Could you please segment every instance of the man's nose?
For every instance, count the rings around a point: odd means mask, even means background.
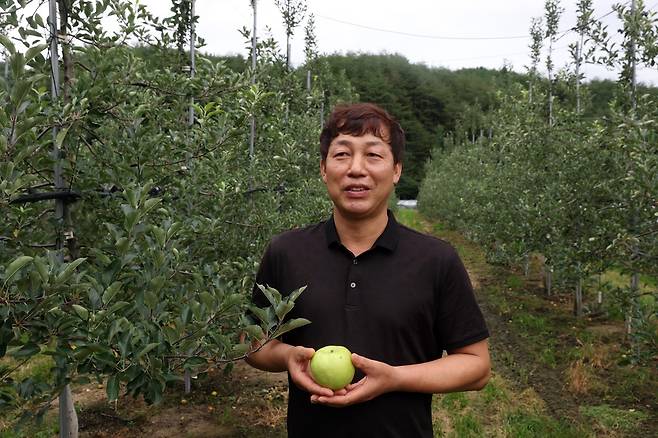
[[[349,173],[348,171],[349,176],[356,176],[364,174],[365,170],[365,157],[359,154],[355,154],[350,162]]]

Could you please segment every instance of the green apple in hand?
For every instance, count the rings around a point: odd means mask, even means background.
[[[351,352],[346,348],[342,346],[336,346],[330,345],[319,349],[315,353],[310,362],[310,367],[312,376],[316,383],[324,387],[336,390],[343,388],[351,382],[356,372],[351,360]]]

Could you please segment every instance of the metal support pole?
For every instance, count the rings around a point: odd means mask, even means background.
[[[190,9],[190,19],[191,23],[190,28],[190,78],[195,78],[195,22],[194,24],[195,16],[195,0],[191,0]],[[187,394],[191,393],[191,371],[186,369],[184,373],[184,393]],[[188,127],[192,127],[194,123],[194,118],[195,114],[194,109],[194,97],[190,96],[190,103],[188,113]],[[187,352],[191,354],[193,352]]]
[[[195,64],[195,21],[194,23],[195,15],[195,0],[191,0],[191,5],[190,18],[191,22],[190,35],[190,78],[194,78],[196,65]],[[188,126],[192,126],[194,123],[194,97],[191,97],[188,118]]]
[[[73,401],[70,385],[66,384],[59,396],[59,408],[60,438],[78,438],[78,420]],[[51,59],[51,97],[53,101],[57,101],[59,97],[59,67],[58,44],[57,13],[57,0],[49,0],[50,51]],[[64,242],[63,231],[67,204],[65,200],[58,197],[55,201],[55,217],[57,225],[56,248],[58,261],[63,262],[63,254]],[[54,168],[54,183],[56,191],[65,189],[62,172],[61,153],[56,141],[57,135],[57,127],[52,128]]]
[[[253,11],[253,19],[252,42],[252,76],[251,81],[252,85],[255,85],[256,79],[255,75],[257,62],[257,36],[256,32],[257,28],[257,0],[251,0]],[[251,131],[250,133],[249,156],[250,159],[253,159],[254,155],[254,150],[256,130],[256,124],[255,115],[252,114],[251,119],[250,127]]]

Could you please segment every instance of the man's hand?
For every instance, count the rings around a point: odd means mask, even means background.
[[[362,371],[365,375],[362,379],[355,383],[349,385],[344,389],[335,392],[334,396],[327,396],[316,394],[311,395],[311,403],[315,403],[335,407],[342,407],[367,401],[387,392],[395,390],[395,367],[382,362],[371,360],[353,353],[352,358],[353,365]]]
[[[387,392],[395,391],[429,393],[445,393],[459,391],[481,390],[486,384],[490,376],[490,360],[487,340],[483,340],[470,345],[450,350],[447,356],[429,362],[400,366],[392,366],[385,363],[365,358],[356,354],[352,354],[352,363],[364,373],[365,377],[355,384],[349,385],[344,389],[335,392],[334,396],[311,395],[311,402],[336,407],[346,406],[367,401]]]
[[[299,388],[312,394],[313,397],[331,397],[335,395],[333,390],[318,385],[312,378],[310,372],[310,360],[315,353],[314,349],[301,346],[295,346],[289,350],[287,358],[287,369],[293,381]]]

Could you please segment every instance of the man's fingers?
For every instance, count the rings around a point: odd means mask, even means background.
[[[330,389],[322,387],[315,382],[306,374],[302,373],[301,375],[296,375],[295,383],[302,389],[312,394],[321,395],[329,397],[333,396],[334,392]]]
[[[367,376],[364,376],[363,378],[356,382],[352,384],[347,385],[345,389],[348,391],[351,391],[357,388],[365,383],[367,379]]]

